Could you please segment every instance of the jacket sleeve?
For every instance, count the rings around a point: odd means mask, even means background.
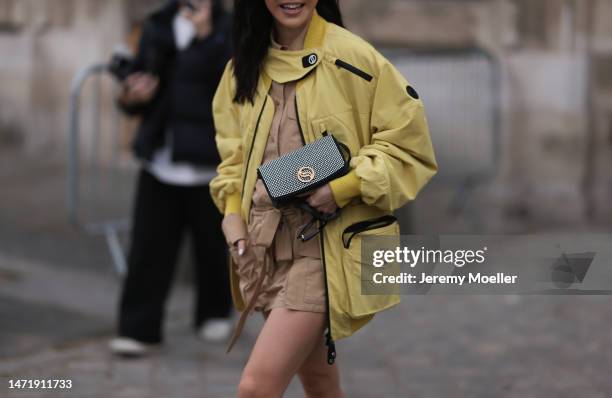
[[[240,205],[243,157],[243,146],[237,106],[233,101],[235,90],[235,82],[231,61],[228,62],[213,100],[213,114],[216,133],[216,143],[221,158],[221,162],[217,169],[218,174],[210,183],[211,194],[216,205],[221,212],[227,214],[240,212]]]
[[[380,69],[373,98],[370,127],[372,136],[369,144],[363,147],[353,159],[351,165],[361,182],[360,190],[362,199],[365,203],[387,211],[392,211],[401,207],[409,201],[414,200],[419,191],[437,173],[437,165],[430,137],[423,104],[414,90],[409,90],[409,84],[390,62],[385,60]]]

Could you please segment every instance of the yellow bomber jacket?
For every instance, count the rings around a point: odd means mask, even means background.
[[[430,138],[423,105],[417,93],[391,63],[366,42],[343,28],[328,22],[315,13],[308,30],[303,51],[278,53],[266,59],[253,103],[238,104],[233,102],[236,84],[230,60],[227,66],[214,99],[213,108],[217,145],[222,161],[218,168],[218,175],[210,184],[213,199],[221,212],[239,214],[247,222],[259,166],[262,159],[274,113],[274,104],[268,95],[272,79],[281,83],[299,78],[296,90],[296,103],[298,120],[305,142],[311,142],[329,133],[348,146],[352,156],[350,174],[331,183],[334,198],[343,209],[339,218],[326,225],[321,240],[321,250],[325,268],[329,324],[328,343],[349,336],[370,321],[375,313],[399,303],[399,295],[362,295],[360,278],[361,266],[361,237],[368,235],[400,235],[397,222],[374,229],[365,228],[352,239],[347,248],[342,239],[344,230],[355,224],[388,215],[416,197],[419,191],[438,171]],[[244,309],[245,302],[240,294],[234,264],[230,264],[233,300],[238,310]]]

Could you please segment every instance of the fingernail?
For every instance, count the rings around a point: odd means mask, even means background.
[[[242,256],[243,255],[245,250],[243,249],[245,248],[239,248],[238,252],[239,256]]]

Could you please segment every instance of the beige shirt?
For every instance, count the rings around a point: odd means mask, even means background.
[[[292,82],[281,84],[273,81],[271,86],[270,93],[275,107],[275,111],[268,139],[262,161],[262,165],[277,158],[300,148],[304,145],[296,114],[295,94],[296,96],[296,82]],[[253,197],[253,204],[256,208],[273,206],[262,180],[258,180],[255,189]],[[272,45],[277,48],[283,49],[280,45],[272,41]]]

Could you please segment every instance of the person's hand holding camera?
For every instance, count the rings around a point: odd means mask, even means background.
[[[159,85],[159,78],[149,73],[138,72],[132,74],[127,77],[124,83],[124,91],[120,101],[127,105],[132,105],[143,104],[151,101],[157,92]]]

